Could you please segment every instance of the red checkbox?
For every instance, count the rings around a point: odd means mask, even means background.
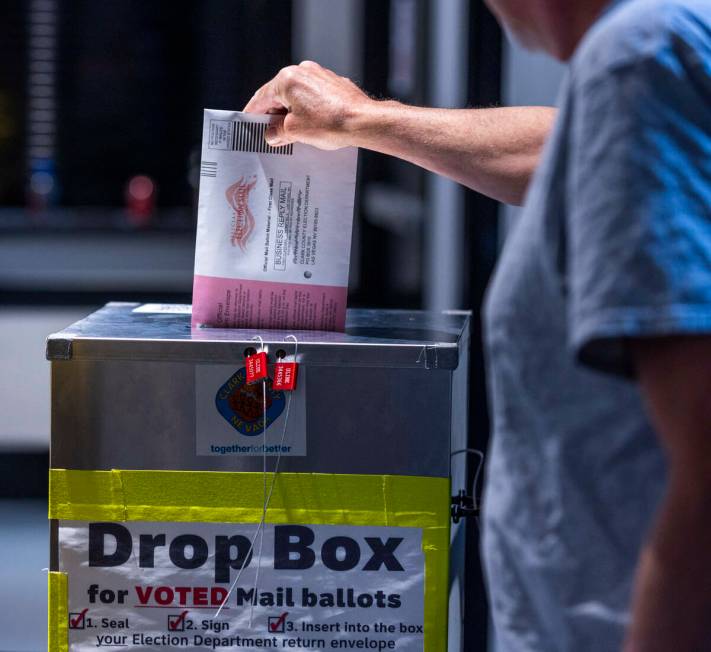
[[[88,608],[86,608],[79,612],[69,613],[69,629],[85,629],[85,618]]]
[[[179,614],[168,615],[168,627],[169,631],[185,631],[185,622],[188,611],[186,610]]]
[[[289,612],[285,612],[278,617],[268,617],[268,628],[269,632],[274,633],[283,633],[285,630],[285,622]]]

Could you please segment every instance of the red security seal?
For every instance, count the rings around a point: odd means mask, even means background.
[[[266,352],[262,351],[246,357],[245,361],[246,375],[246,383],[252,383],[267,378],[267,357]]]
[[[278,390],[293,391],[296,387],[296,381],[298,368],[298,364],[295,362],[277,362],[275,366],[273,384],[273,389]]]

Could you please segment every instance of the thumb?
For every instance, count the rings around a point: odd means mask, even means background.
[[[284,145],[290,142],[286,137],[284,127],[284,119],[280,120],[275,120],[268,125],[265,131],[265,139],[268,145],[274,147]]]

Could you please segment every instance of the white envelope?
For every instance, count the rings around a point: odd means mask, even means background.
[[[344,330],[357,164],[357,148],[324,151],[301,143],[272,148],[265,142],[264,135],[267,124],[282,117],[205,109],[204,120],[193,299],[192,326],[334,330]]]

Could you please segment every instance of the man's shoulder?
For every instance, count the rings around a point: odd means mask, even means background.
[[[711,0],[618,0],[597,22],[585,36],[571,61],[571,70],[578,83],[626,68],[633,67],[666,57],[672,60],[688,60],[692,65],[705,67],[711,75]]]

